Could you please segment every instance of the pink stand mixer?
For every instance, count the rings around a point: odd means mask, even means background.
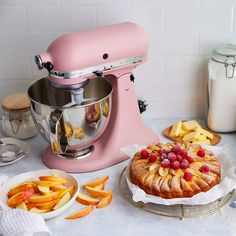
[[[107,167],[127,159],[120,149],[125,146],[133,144],[142,144],[147,145],[159,142],[158,136],[150,129],[143,124],[140,114],[140,105],[145,107],[144,103],[138,104],[134,86],[132,71],[139,65],[146,62],[148,46],[147,36],[140,26],[129,22],[63,35],[52,42],[46,52],[35,57],[39,69],[46,68],[49,73],[48,77],[37,80],[28,88],[28,93],[31,103],[31,110],[37,127],[39,131],[51,145],[44,152],[43,161],[49,167],[63,170],[69,172],[83,172],[92,171]]]

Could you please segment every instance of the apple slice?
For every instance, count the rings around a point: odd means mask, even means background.
[[[45,213],[50,211],[50,209],[41,209],[34,207],[30,209],[30,212],[35,213],[36,213],[40,214]]]
[[[100,200],[98,198],[94,198],[82,193],[79,193],[76,199],[79,203],[86,205],[96,205],[98,204]]]
[[[23,183],[25,184],[21,184],[17,186],[14,188],[10,189],[10,190],[7,195],[8,197],[9,198],[18,193],[24,190],[29,188],[33,188],[33,185],[29,183]]]
[[[57,182],[58,184],[63,185],[63,184],[67,183],[67,179],[56,176],[41,176],[38,178],[42,181]]]
[[[111,203],[112,199],[112,191],[108,191],[109,193],[110,194],[106,197],[102,198],[101,199],[97,206],[95,207],[98,208],[103,208],[107,206]]]
[[[52,209],[56,204],[58,202],[57,198],[56,200],[54,200],[46,202],[31,202],[27,204],[28,208],[30,209],[35,207],[41,209],[48,209],[52,210]]]
[[[38,187],[38,185],[46,187],[49,187],[61,185],[62,184],[58,182],[48,181],[33,181],[33,184],[36,184]]]
[[[34,188],[30,188],[32,187],[28,188],[14,195],[10,198],[8,199],[7,203],[9,207],[16,208],[16,206],[20,205],[23,202],[31,197],[34,193]]]
[[[85,187],[86,191],[93,197],[105,197],[109,195],[110,193],[110,192],[102,190],[97,189],[92,187],[86,186]]]
[[[104,190],[104,188],[105,184],[101,184],[93,187],[96,189],[103,190]]]
[[[91,213],[93,210],[93,206],[91,205],[89,205],[84,208],[78,211],[77,211],[66,217],[64,218],[67,219],[75,219],[84,217]]]
[[[68,191],[57,203],[53,208],[53,210],[56,210],[62,207],[68,202],[70,201],[71,197],[70,193]]]
[[[58,198],[62,198],[68,191],[72,197],[73,196],[75,187],[74,185],[71,186],[63,190],[59,191],[60,192]]]
[[[23,202],[15,208],[20,209],[22,209],[27,211],[28,210],[27,206],[25,202]]]
[[[40,192],[40,193],[44,194],[48,194],[50,191],[50,187],[47,187],[39,185],[37,187]]]
[[[48,202],[53,200],[58,199],[59,192],[52,192],[50,193],[49,193],[45,195],[36,194],[32,195],[29,199],[30,202]]]
[[[97,178],[94,180],[85,184],[84,183],[84,188],[86,186],[93,187],[103,184],[109,179],[109,176],[105,176],[101,178]]]
[[[57,186],[53,186],[49,188],[53,191],[58,191],[65,190],[67,187],[64,185],[59,185]]]

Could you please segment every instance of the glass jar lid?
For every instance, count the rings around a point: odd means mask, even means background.
[[[15,94],[14,94],[4,97],[2,101],[2,106],[3,110],[7,111],[8,112],[25,112],[30,110],[30,105],[29,100],[26,93],[17,93]]]
[[[216,61],[217,62],[219,62],[224,63],[225,61],[228,57],[235,58],[236,58],[236,45],[232,44],[221,44],[217,46],[217,47],[213,49],[212,55],[212,59]]]
[[[214,61],[218,63],[224,64],[226,70],[226,74],[225,72],[227,78],[233,78],[235,73],[234,74],[236,63],[236,45],[232,44],[221,44],[214,48],[213,50],[211,58]]]

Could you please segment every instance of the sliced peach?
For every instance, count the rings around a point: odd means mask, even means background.
[[[29,199],[30,202],[42,202],[40,203],[52,201],[56,199],[58,199],[59,193],[60,192],[51,192],[51,193],[44,195],[36,194],[32,195]]]
[[[93,187],[96,189],[103,190],[104,190],[105,184],[101,184]]]
[[[65,184],[66,182],[67,184],[67,179],[56,176],[41,176],[38,178],[42,181],[56,182],[60,184],[61,185]]]
[[[94,180],[83,185],[85,186],[94,187],[105,183],[109,178],[109,176],[105,176],[101,178],[97,178]]]
[[[62,198],[68,191],[72,197],[73,196],[75,188],[75,186],[73,185],[63,190],[59,191],[60,192],[58,198]]]
[[[38,185],[46,187],[49,187],[61,185],[59,182],[47,181],[33,181],[33,184],[36,184],[38,187]]]
[[[96,205],[98,204],[100,200],[98,198],[94,198],[82,193],[79,193],[76,199],[79,203],[86,205]]]
[[[65,190],[67,187],[64,185],[59,185],[57,186],[53,186],[49,188],[53,191],[58,191]]]
[[[32,187],[33,189],[33,185],[30,183],[23,183],[25,184],[21,184],[17,186],[14,188],[10,189],[7,195],[8,197],[9,198],[16,194],[17,193],[18,193],[24,190]]]
[[[84,217],[91,213],[93,211],[93,207],[94,206],[91,205],[87,206],[84,208],[78,211],[77,211],[66,217],[64,218],[67,219],[75,219]]]
[[[16,206],[20,205],[23,202],[30,198],[34,193],[34,188],[30,187],[31,188],[28,188],[20,192],[19,192],[11,197],[11,198],[8,199],[7,203],[9,207],[16,208]]]
[[[40,193],[44,194],[48,194],[50,191],[50,187],[49,187],[38,185],[37,187]]]
[[[27,204],[27,207],[30,209],[34,207],[41,209],[52,209],[56,204],[58,200],[51,200],[53,201],[43,202],[31,202]]]
[[[111,193],[108,191],[100,190],[92,187],[86,186],[85,187],[86,191],[93,197],[105,197],[109,195]]]
[[[28,210],[27,206],[25,202],[23,202],[15,208],[20,209],[22,209],[27,211]]]
[[[62,207],[68,202],[70,201],[71,197],[71,196],[69,192],[67,192],[57,203],[53,208],[55,210],[56,210]]]
[[[50,211],[50,209],[41,209],[34,207],[30,209],[30,212],[35,213],[36,213],[40,214],[45,213]]]
[[[108,190],[109,194],[107,197],[101,198],[101,199],[97,206],[95,207],[98,208],[103,208],[107,206],[111,203],[112,199],[112,193],[113,192],[109,191]]]

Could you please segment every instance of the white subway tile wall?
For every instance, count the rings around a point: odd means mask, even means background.
[[[52,40],[65,32],[82,30],[88,28],[126,21],[133,21],[144,27],[148,34],[150,44],[148,61],[134,71],[136,78],[137,97],[146,100],[149,105],[143,116],[147,118],[178,118],[203,117],[207,101],[207,92],[206,85],[208,73],[207,64],[212,50],[218,43],[236,43],[236,17],[235,13],[236,1],[232,0],[0,0],[0,100],[7,94],[26,91],[32,81],[46,75],[46,71],[38,71],[33,60],[35,54],[45,51]]]

